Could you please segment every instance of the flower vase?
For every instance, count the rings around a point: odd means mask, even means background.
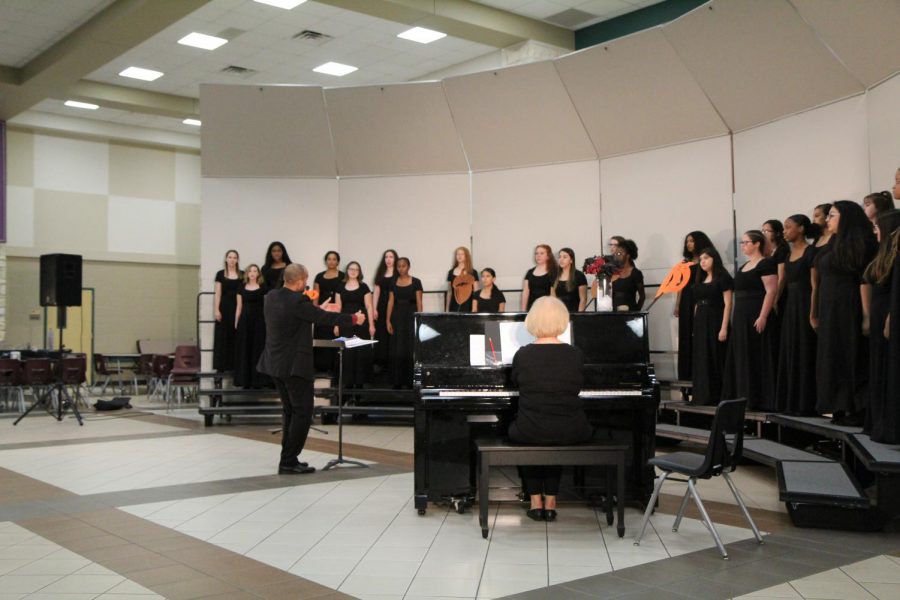
[[[611,285],[609,278],[604,276],[598,276],[597,296],[595,306],[596,312],[611,312],[613,309],[613,303]]]

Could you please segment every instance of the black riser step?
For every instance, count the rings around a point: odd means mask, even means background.
[[[845,531],[874,532],[883,530],[889,519],[886,515],[876,508],[852,508],[803,503],[787,502],[786,506],[792,522],[796,527],[840,530]]]
[[[743,454],[745,458],[773,467],[780,461],[835,462],[830,459],[804,450],[791,447],[769,440],[745,436],[743,444]],[[696,443],[705,446],[708,442],[709,430],[666,424],[657,424],[656,434],[660,437]]]
[[[817,461],[783,461],[778,463],[776,470],[778,478],[780,499],[785,502],[811,505],[832,506],[855,509],[869,509],[872,503],[843,464],[832,461],[827,462]]]

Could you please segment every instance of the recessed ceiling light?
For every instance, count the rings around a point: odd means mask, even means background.
[[[337,76],[343,76],[359,69],[353,66],[343,64],[335,62],[328,62],[313,69],[314,73],[315,72]]]
[[[439,39],[446,37],[445,33],[440,32],[420,27],[415,27],[396,35],[398,37],[424,44],[430,43]]]
[[[69,107],[85,109],[92,110],[97,110],[99,107],[99,105],[95,104],[77,101],[71,100],[64,101],[64,105]]]
[[[208,50],[213,50],[227,43],[228,40],[221,38],[196,32],[193,32],[178,40],[179,44],[195,47]]]
[[[197,119],[190,118],[186,118],[181,122],[187,125],[197,126],[201,126],[201,121]]]
[[[253,0],[256,2],[273,6],[289,10],[294,8],[307,1],[305,0]]]
[[[162,72],[144,68],[131,66],[127,68],[119,73],[120,76],[137,79],[145,81],[153,81],[163,76]]]

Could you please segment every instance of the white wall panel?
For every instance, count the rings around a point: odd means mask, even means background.
[[[734,135],[735,189],[735,204],[738,231],[759,227],[767,219],[783,219],[795,213],[811,214],[815,205],[839,199],[861,200],[868,191],[869,179],[865,97],[857,97],[790,117]]]
[[[340,249],[343,261],[356,260],[361,263],[367,282],[371,281],[383,251],[388,248],[395,248],[400,255],[411,259],[411,273],[421,279],[426,290],[442,289],[446,287],[446,274],[453,259],[453,250],[460,245],[469,246],[470,226],[469,189],[468,174],[446,174],[442,175],[346,179],[340,179]]]
[[[276,239],[284,243],[293,261],[305,264],[313,275],[318,271],[324,252],[337,246],[338,216],[337,181],[330,179],[248,179],[204,178],[201,223],[201,290],[212,291],[215,272],[221,269],[226,250],[233,247],[239,251],[242,265],[253,263],[262,264],[268,244]]]
[[[42,189],[105,195],[109,193],[109,147],[107,143],[81,140],[35,134],[34,139],[34,187]]]
[[[900,93],[900,75],[897,75],[869,91],[866,98],[867,106],[870,171],[870,187],[871,191],[890,190],[897,170],[900,166]]]
[[[154,254],[175,254],[176,223],[175,218],[175,203],[171,201],[117,196],[110,196],[107,205],[108,215],[107,250],[111,252]]]
[[[473,174],[473,231],[475,259],[479,268],[490,266],[496,270],[500,288],[521,288],[523,276],[533,265],[533,250],[537,244],[549,244],[556,253],[560,247],[571,247],[575,252],[579,268],[584,258],[601,251],[598,161],[581,162],[479,173]],[[508,306],[508,310],[518,310],[516,301]]]
[[[700,230],[708,234],[727,263],[733,260],[733,245],[730,139],[725,136],[711,139],[602,160],[600,164],[603,235],[607,240],[614,234],[633,239],[639,248],[638,266],[642,271],[648,284],[659,283],[672,266],[680,260],[685,235],[691,231]],[[675,346],[671,327],[675,296],[670,295],[661,299],[650,311],[650,347],[655,350],[672,350]],[[648,290],[648,303],[656,291]]]
[[[184,203],[199,204],[201,199],[201,157],[198,155],[181,152],[175,153],[175,202]]]
[[[34,188],[10,185],[6,189],[7,193],[6,204],[7,235],[6,246],[30,247],[34,245]]]

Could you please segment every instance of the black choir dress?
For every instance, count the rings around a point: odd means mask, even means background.
[[[786,308],[787,298],[789,291],[785,284],[774,307],[776,313],[778,318],[773,321],[770,318],[770,322],[767,326],[771,325],[775,327],[773,331],[779,341],[779,346],[778,350],[780,350],[781,329],[781,323]],[[785,264],[790,256],[790,246],[786,243],[777,247],[771,258],[776,263],[776,275],[778,271],[778,265]]]
[[[872,427],[871,436],[874,441],[887,444],[900,444],[900,256],[894,260],[890,284],[889,307],[891,316],[889,337],[886,348],[886,380],[884,386],[884,391],[881,401],[872,404],[873,422],[877,420],[877,424]]]
[[[533,304],[538,298],[551,295],[551,288],[552,290],[554,276],[548,273],[539,276],[534,274],[535,268],[527,270],[524,279],[528,281],[529,289],[529,295],[526,310],[529,310]]]
[[[379,342],[373,347],[374,354],[373,358],[374,364],[383,369],[388,367],[390,360],[390,347],[391,337],[387,331],[387,308],[390,292],[396,279],[396,272],[392,275],[384,278],[380,281],[375,282],[375,288],[380,288],[378,302],[375,307],[378,317],[375,321],[376,329],[375,338]]]
[[[224,270],[220,270],[215,277],[215,282],[221,284],[221,293],[219,309],[222,316],[221,320],[216,322],[214,332],[213,368],[220,372],[232,370],[234,365],[235,349],[235,319],[238,293],[244,285],[241,277],[233,279],[226,278]]]
[[[690,268],[690,283],[682,289],[678,301],[679,314],[678,319],[678,343],[677,374],[678,380],[689,381],[692,377],[692,362],[693,354],[692,345],[694,306],[693,295],[693,286],[697,279],[700,268],[698,264],[692,264]]]
[[[500,312],[500,304],[506,302],[506,298],[502,291],[495,286],[492,286],[490,298],[483,298],[481,295],[482,290],[475,293],[475,298],[477,301],[477,313],[493,313]]]
[[[242,304],[241,312],[238,322],[236,334],[236,345],[234,369],[234,385],[240,387],[261,387],[271,385],[271,381],[268,376],[257,371],[256,365],[265,346],[266,333],[264,317],[264,300],[267,289],[262,286],[254,290],[249,290],[244,287],[239,292]]]
[[[271,266],[263,266],[261,269],[261,273],[263,277],[264,283],[269,290],[279,288],[283,286],[283,275],[285,267],[276,268]]]
[[[620,277],[615,279],[612,284],[613,310],[619,310],[618,306],[627,306],[629,311],[635,311],[639,310],[639,296],[643,296],[644,284],[644,280],[642,272],[637,268],[633,266],[631,274],[627,277]]]
[[[343,354],[343,380],[347,388],[362,387],[370,380],[373,350],[372,346],[361,346],[356,348],[346,349]],[[353,314],[359,311],[368,316],[364,324],[340,329],[340,335],[346,337],[356,336],[362,339],[370,339],[368,315],[365,306],[365,295],[372,293],[367,284],[361,282],[356,290],[348,290],[344,283],[338,291],[341,298],[341,312],[347,314]]]
[[[326,278],[324,271],[317,274],[314,279],[314,284],[318,284],[319,288],[318,304],[320,305],[330,299],[333,303],[336,302],[336,295],[343,282],[345,274],[339,271],[337,276],[333,278]],[[337,351],[332,348],[314,348],[314,363],[316,371],[333,371],[336,366]],[[315,325],[314,334],[314,339],[330,340],[335,337],[333,327]]]
[[[412,276],[412,283],[405,286],[397,285],[396,280],[391,290],[394,295],[394,301],[391,322],[394,331],[391,337],[390,367],[392,375],[392,382],[395,387],[411,387],[413,372],[414,314],[417,310],[417,292],[423,290],[421,282],[418,278]]]
[[[568,281],[558,281],[555,290],[556,297],[562,301],[566,306],[570,313],[579,311],[580,297],[579,287],[583,286],[587,286],[587,279],[583,272],[578,270],[573,269],[574,283],[574,287],[570,292],[567,288]]]
[[[753,326],[761,313],[766,291],[761,277],[777,274],[776,262],[763,257],[754,268],[748,271],[739,270],[734,281],[734,306],[730,339],[726,356],[726,365],[723,389],[725,399],[747,398],[749,410],[766,411],[775,410],[775,382],[777,371],[777,347],[779,341],[771,326],[777,318],[773,310],[769,313],[766,327],[760,335]]]
[[[692,345],[692,364],[696,366],[693,377],[693,402],[702,405],[717,405],[722,399],[722,389],[726,358],[727,342],[720,342],[718,338],[722,323],[725,308],[724,293],[734,289],[734,279],[726,273],[710,282],[698,282],[692,286],[690,293],[695,309],[692,321],[694,327]]]
[[[819,322],[816,361],[817,400],[816,411],[821,414],[839,412],[846,414],[860,413],[867,404],[868,359],[869,345],[862,332],[862,308],[860,290],[862,279],[862,270],[848,271],[835,264],[832,241],[817,254],[816,267],[819,278],[818,293],[818,318]],[[871,256],[867,256],[864,264],[868,263]]]
[[[473,294],[466,301],[461,304],[457,303],[455,296],[452,292],[448,291],[450,297],[449,312],[472,312],[472,299],[476,293],[473,288]],[[448,284],[451,284],[455,278],[454,269],[449,269],[446,280]],[[468,273],[474,278],[476,286],[478,282],[478,274],[474,269]]]
[[[785,285],[782,297],[785,301],[781,312],[781,328],[776,393],[776,406],[779,412],[807,416],[814,415],[817,395],[816,374],[815,370],[817,337],[809,321],[811,296],[811,285],[810,274],[816,252],[814,247],[808,246],[800,258],[794,261],[788,259],[784,264]]]

